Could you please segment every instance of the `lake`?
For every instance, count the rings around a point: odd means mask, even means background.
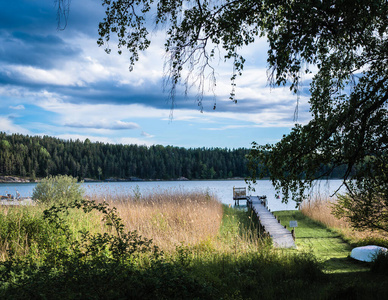
[[[128,182],[88,182],[82,184],[86,191],[86,195],[119,195],[134,194],[134,190],[139,189],[140,193],[144,195],[161,191],[168,190],[199,191],[207,191],[211,194],[216,195],[221,202],[228,205],[234,205],[233,194],[233,187],[248,187],[244,180],[194,180],[192,181],[150,181]],[[271,211],[288,210],[295,210],[295,202],[291,201],[287,204],[281,202],[281,199],[276,199],[274,188],[269,180],[259,180],[255,186],[256,192],[252,192],[251,195],[266,195],[268,200],[268,206]],[[0,194],[4,195],[8,193],[16,195],[17,190],[22,197],[31,197],[37,183],[0,183]],[[311,193],[313,199],[316,196],[326,198],[333,194],[341,185],[342,180],[329,180],[327,181],[318,181]]]

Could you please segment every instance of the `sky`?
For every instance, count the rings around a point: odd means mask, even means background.
[[[288,133],[295,123],[306,123],[310,117],[308,110],[308,77],[299,94],[298,119],[293,118],[298,98],[286,87],[272,88],[268,85],[266,55],[268,49],[266,39],[260,39],[241,51],[246,59],[243,75],[237,78],[236,96],[237,104],[230,101],[232,64],[219,59],[213,61],[217,77],[217,84],[214,91],[206,90],[202,113],[196,101],[197,90],[193,87],[185,97],[183,85],[178,88],[173,112],[167,93],[163,87],[163,69],[165,54],[163,44],[166,36],[164,30],[153,27],[151,31],[152,46],[142,53],[132,72],[129,72],[129,53],[124,50],[122,55],[118,55],[113,40],[111,44],[112,52],[108,55],[97,43],[99,22],[103,20],[104,10],[99,0],[72,0],[66,30],[57,30],[57,12],[54,0],[37,1],[27,0],[5,2],[0,11],[0,131],[10,134],[17,133],[28,135],[51,136],[63,139],[99,141],[103,143],[175,146],[189,148],[250,148],[252,141],[262,144],[274,144]],[[213,110],[214,98],[218,106]]]

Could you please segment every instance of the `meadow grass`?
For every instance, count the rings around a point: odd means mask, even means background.
[[[299,211],[280,211],[273,213],[280,219],[282,226],[286,225],[289,229],[289,221],[294,220],[298,222],[298,226],[295,230],[295,241],[298,251],[306,251],[311,252],[324,264],[325,272],[332,273],[369,271],[369,267],[365,264],[361,264],[349,258],[350,251],[352,250],[352,246],[345,241],[343,239],[341,235],[320,223],[306,216]]]
[[[3,261],[8,257],[8,252],[11,251],[24,256],[30,249],[32,243],[42,242],[40,233],[45,232],[48,234],[48,227],[46,223],[42,221],[42,210],[36,207],[26,207],[22,206],[18,207],[8,206],[0,206],[0,260]]]
[[[136,231],[142,236],[148,239],[152,239],[154,244],[164,251],[170,252],[175,250],[177,246],[187,246],[192,247],[196,245],[209,243],[216,244],[210,241],[215,241],[221,225],[223,214],[223,206],[218,200],[203,192],[196,192],[186,193],[182,191],[175,191],[168,190],[146,196],[132,195],[108,196],[90,198],[98,203],[105,202],[116,208],[119,216],[122,220],[126,231]],[[6,259],[8,251],[12,251],[20,255],[26,254],[33,243],[44,244],[48,242],[41,238],[53,235],[54,230],[43,217],[43,211],[49,207],[43,204],[32,206],[0,206],[0,254],[1,260]],[[66,216],[66,220],[70,226],[70,230],[77,240],[80,236],[80,231],[86,230],[92,233],[99,232],[103,233],[111,231],[103,224],[101,214],[94,212],[86,214],[77,209],[70,209]]]

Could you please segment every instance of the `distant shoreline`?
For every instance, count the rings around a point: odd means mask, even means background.
[[[90,182],[137,182],[160,181],[206,181],[210,180],[215,181],[232,180],[230,181],[237,180],[246,180],[242,177],[237,177],[221,179],[200,179],[198,178],[190,179],[183,177],[179,178],[163,179],[152,179],[130,178],[110,178],[103,180],[94,179],[90,178],[84,178],[83,180],[85,183]],[[40,181],[40,178],[35,180],[28,178],[24,178],[16,176],[0,176],[0,183],[35,183]]]

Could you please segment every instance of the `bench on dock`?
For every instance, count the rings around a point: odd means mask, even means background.
[[[246,189],[246,187],[233,187],[233,200],[235,200],[235,204],[239,205],[239,201],[242,200],[247,200]]]

